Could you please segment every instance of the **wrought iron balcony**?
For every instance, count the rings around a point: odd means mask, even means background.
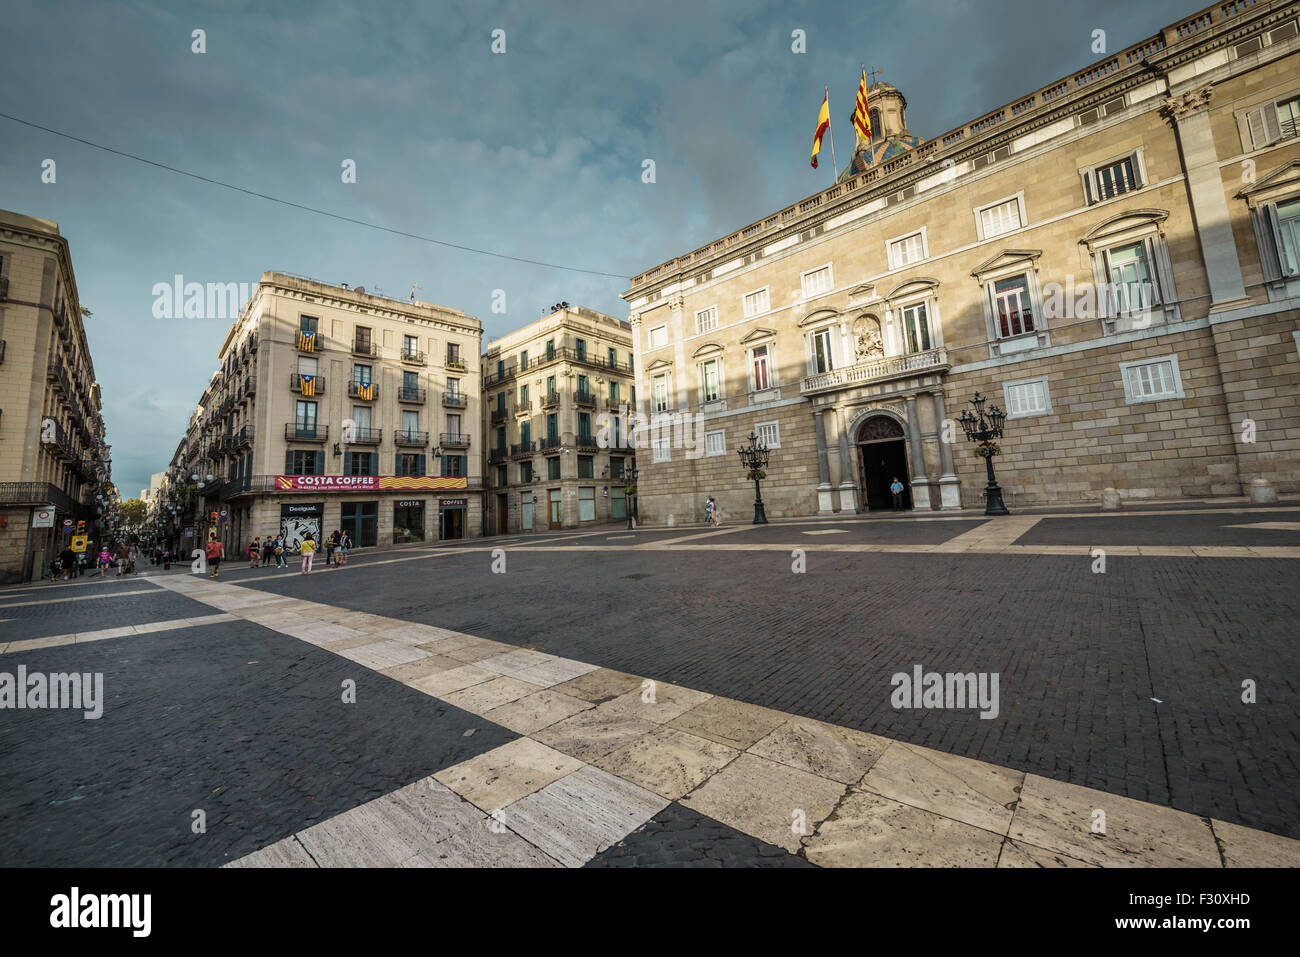
[[[232,436],[233,440],[233,448],[237,450],[251,448],[254,442],[255,431],[252,426],[245,426]]]
[[[518,374],[519,368],[515,363],[508,363],[502,369],[484,375],[483,382],[484,387],[486,387],[506,381]]]
[[[429,434],[427,431],[405,430],[396,430],[394,433],[394,442],[396,446],[415,447],[423,447],[429,445]]]
[[[302,441],[325,442],[328,438],[329,426],[312,423],[302,423],[290,422],[285,424],[285,438],[289,441]]]
[[[410,351],[403,349],[400,355],[401,362],[417,365],[424,365],[426,360],[424,352],[414,351]]]
[[[939,348],[922,352],[875,359],[842,369],[806,376],[801,383],[801,394],[807,395],[831,391],[849,386],[888,381],[894,379],[905,378],[921,373],[946,371],[950,366],[945,348]]]
[[[352,354],[357,356],[374,358],[378,356],[377,346],[373,339],[355,339],[352,345]]]
[[[577,391],[574,395],[576,406],[594,407],[597,401],[594,393],[589,391]]]
[[[575,445],[578,451],[583,452],[593,452],[598,451],[598,447],[597,442],[594,436],[589,434],[580,434],[575,441]]]
[[[536,450],[536,443],[532,441],[514,444],[510,448],[510,456],[513,458],[524,458],[531,457]]]
[[[444,407],[453,408],[466,408],[467,404],[467,398],[465,394],[461,393],[452,393],[448,392],[443,394],[442,403]]]
[[[453,357],[449,355],[446,359],[445,364],[446,368],[453,370],[462,372],[466,371],[466,364],[463,358]]]
[[[427,395],[427,390],[419,387],[413,387],[399,386],[397,390],[397,398],[400,402],[425,403]]]
[[[490,463],[504,462],[508,457],[508,450],[506,446],[496,446],[489,449],[488,458]]]
[[[508,410],[503,408],[492,410],[490,418],[491,425],[497,425],[508,420],[509,414]]]
[[[534,406],[531,400],[527,401],[522,401],[517,404],[515,410],[516,417],[524,417],[532,414]]]
[[[560,396],[558,392],[550,392],[541,398],[541,406],[544,410],[558,407],[560,400]]]
[[[441,433],[440,438],[440,445],[444,448],[467,448],[470,446],[471,438],[469,434],[465,433]]]
[[[310,381],[306,384],[308,391],[304,392],[303,376],[299,373],[292,373],[290,377],[290,385],[291,391],[309,395],[324,395],[326,390],[326,378],[322,375],[308,376]]]
[[[378,446],[382,440],[382,430],[374,428],[354,426],[350,429],[344,429],[343,440],[349,444]]]
[[[563,440],[558,436],[553,437],[545,437],[537,441],[539,451],[546,451],[560,448]]]

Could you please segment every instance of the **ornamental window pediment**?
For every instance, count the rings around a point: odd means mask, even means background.
[[[692,353],[693,358],[701,358],[707,356],[721,354],[723,350],[722,346],[713,342],[702,345]]]
[[[931,296],[936,294],[939,282],[933,278],[925,277],[917,277],[900,284],[883,297],[888,303],[903,299]]]
[[[777,334],[775,330],[763,328],[759,328],[754,330],[740,340],[742,345],[749,345],[767,339],[774,338]]]
[[[838,320],[841,316],[837,311],[828,308],[824,308],[813,311],[800,320],[798,324],[800,328],[805,328],[820,324],[824,324]]]
[[[1037,261],[1041,256],[1043,250],[1017,250],[1009,249],[1003,251],[974,269],[971,274],[976,281],[982,283],[989,279],[1008,272],[1020,272],[1035,269]]]
[[[1128,236],[1161,231],[1161,227],[1168,217],[1168,211],[1156,209],[1140,209],[1127,211],[1103,221],[1084,234],[1080,242],[1091,251],[1127,238]]]
[[[1300,158],[1274,170],[1237,194],[1237,198],[1245,199],[1249,207],[1253,209],[1261,204],[1290,198],[1300,191]]]

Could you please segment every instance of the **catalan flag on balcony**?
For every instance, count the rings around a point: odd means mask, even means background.
[[[310,375],[300,374],[299,377],[301,394],[305,396],[312,396],[316,394],[316,375]]]
[[[872,133],[867,94],[867,80],[864,66],[862,74],[852,121],[859,137],[865,141],[870,141]]]
[[[362,400],[369,401],[374,399],[375,388],[373,383],[357,383],[357,397]]]
[[[309,332],[299,331],[297,340],[299,350],[307,352],[314,352],[315,348],[316,332]]]
[[[818,155],[820,151],[823,137],[830,125],[828,89],[819,113],[812,151],[811,164],[814,169],[818,167]]]

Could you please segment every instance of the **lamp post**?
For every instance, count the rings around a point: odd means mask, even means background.
[[[764,505],[761,498],[761,479],[766,476],[764,471],[770,460],[770,449],[761,443],[753,431],[750,433],[748,446],[742,445],[737,451],[748,472],[749,479],[754,481],[755,489],[754,517],[753,524],[767,524]]]
[[[627,514],[627,529],[631,530],[635,528],[634,518],[637,510],[636,484],[639,471],[636,467],[625,467],[623,471],[623,477],[628,486],[625,490],[625,510]]]
[[[985,490],[986,509],[985,515],[1010,515],[1003,501],[1002,491],[996,481],[992,459],[995,454],[999,454],[1000,448],[991,440],[1002,437],[1005,414],[997,405],[991,405],[985,410],[986,398],[977,391],[970,403],[975,413],[964,409],[959,419],[968,440],[981,443],[976,452],[986,460],[988,484]]]

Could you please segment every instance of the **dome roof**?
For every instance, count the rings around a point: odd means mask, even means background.
[[[854,176],[923,144],[924,140],[909,133],[902,133],[866,143],[860,140],[850,161],[841,175],[841,180]]]

